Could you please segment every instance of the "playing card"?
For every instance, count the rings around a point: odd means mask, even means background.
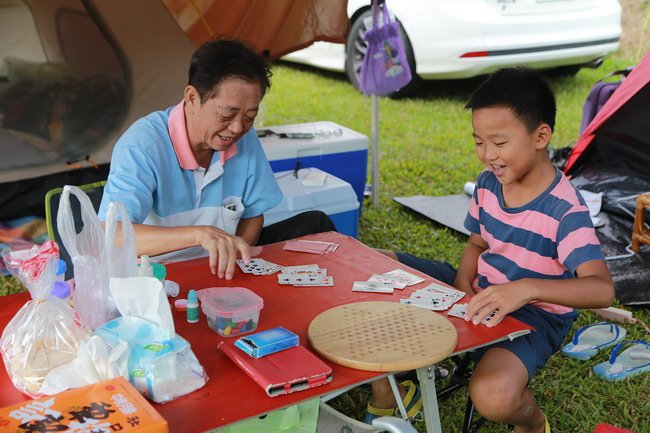
[[[285,273],[278,274],[278,284],[291,284],[314,285],[323,283],[326,273],[321,272],[314,272],[295,274],[283,274]]]
[[[241,270],[246,273],[257,275],[267,275],[272,274],[282,269],[282,266],[276,264],[265,260],[260,258],[252,258],[248,264],[244,264],[243,260],[239,259],[236,261]]]
[[[451,304],[440,297],[430,296],[419,296],[413,293],[409,299],[411,305],[415,305],[435,311],[442,311],[447,309]]]
[[[464,319],[468,304],[456,304],[451,307],[451,308],[447,314],[450,316],[456,317]]]
[[[408,285],[404,282],[399,280],[399,278],[382,274],[373,274],[368,280],[368,282],[382,282],[387,283],[385,282],[391,283],[394,288],[402,290]]]
[[[352,291],[359,292],[382,293],[393,293],[394,289],[391,283],[369,282],[358,281],[353,283]]]
[[[303,286],[320,287],[334,286],[334,281],[332,276],[328,276],[322,279],[324,280],[320,283],[310,284],[293,284],[293,286],[299,287]]]
[[[500,320],[495,320],[494,317],[499,310],[498,307],[486,316],[484,318],[480,323],[487,326],[489,324],[490,326],[494,326],[499,323],[504,318],[498,319]]]
[[[284,267],[282,271],[283,274],[289,274],[309,272],[317,271],[320,267],[316,264],[307,264],[309,265],[304,265],[290,266]]]
[[[424,281],[424,279],[401,269],[396,269],[389,272],[384,273],[384,275],[391,276],[397,278],[401,282],[405,283],[408,286],[414,285],[420,283]]]

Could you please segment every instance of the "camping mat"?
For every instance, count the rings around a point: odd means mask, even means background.
[[[615,285],[616,297],[623,305],[637,305],[650,304],[650,288],[647,284],[650,280],[650,246],[642,245],[639,253],[630,257],[611,260],[606,261]],[[601,227],[597,228],[596,232],[601,244],[605,257],[626,256],[630,254],[625,248],[630,245],[633,221],[612,213],[602,212],[597,215],[606,223]]]
[[[45,219],[34,216],[28,216],[8,221],[0,221],[0,252],[8,247],[15,250],[28,249],[34,245],[43,243],[48,237]],[[5,267],[0,254],[0,275],[4,276],[11,275]]]
[[[616,297],[623,305],[637,305],[650,304],[650,289],[647,282],[650,281],[650,247],[642,245],[641,253],[631,257],[606,261],[614,282],[616,291]],[[469,235],[463,224],[470,201],[470,196],[463,194],[456,195],[435,197],[429,196],[394,197],[395,201],[439,223],[462,233]],[[630,243],[633,221],[612,212],[601,212],[597,215],[605,224],[596,231],[606,257],[610,257],[629,254],[626,248]]]
[[[469,232],[463,225],[469,206],[471,198],[468,194],[458,194],[457,195],[439,196],[425,196],[421,195],[406,197],[393,197],[393,200],[429,218],[438,223],[451,228],[459,232],[469,236]]]

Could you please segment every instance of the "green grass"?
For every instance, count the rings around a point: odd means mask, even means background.
[[[470,114],[462,107],[481,79],[438,82],[426,82],[418,97],[398,100],[380,98],[380,171],[379,206],[375,207],[370,200],[364,201],[359,239],[369,246],[410,252],[423,257],[447,260],[456,266],[467,238],[416,214],[391,200],[395,196],[426,195],[443,195],[460,193],[465,182],[473,181],[482,168],[474,154],[474,145],[471,135]],[[594,376],[590,367],[607,359],[606,352],[589,361],[575,361],[559,355],[553,356],[546,367],[538,373],[531,385],[541,406],[549,416],[558,432],[592,432],[598,423],[604,422],[641,433],[650,431],[650,374],[620,383],[608,383]],[[268,126],[303,122],[332,121],[371,137],[371,99],[356,92],[341,74],[335,74],[279,63],[274,68],[273,87],[265,99],[264,123]],[[552,146],[558,148],[573,145],[578,136],[584,101],[593,84],[608,72],[635,64],[634,60],[610,56],[598,70],[583,69],[574,77],[547,76],[558,100],[557,124]],[[444,432],[459,432],[467,395],[462,391],[440,404]],[[336,399],[332,405],[351,416],[361,417],[369,396],[368,387],[360,387]],[[650,338],[640,325],[626,324],[630,338]],[[574,327],[600,321],[595,314],[585,311]],[[488,424],[479,431],[487,433],[508,432],[505,425]],[[635,316],[650,324],[650,309],[634,309]],[[423,423],[416,426],[423,432]]]
[[[399,100],[380,98],[380,183],[379,206],[375,207],[369,200],[365,200],[360,226],[360,240],[370,246],[410,252],[423,257],[445,260],[457,265],[466,238],[410,211],[393,202],[392,196],[429,195],[443,195],[460,193],[465,182],[473,180],[482,168],[475,156],[468,113],[462,107],[481,79],[425,83],[419,97]],[[650,432],[650,374],[620,383],[608,383],[594,377],[590,367],[607,359],[604,353],[589,361],[580,362],[556,354],[531,383],[539,403],[549,416],[558,432],[592,432],[598,423],[605,422],[642,433]],[[328,120],[370,136],[370,98],[357,93],[341,74],[331,74],[277,63],[274,69],[273,88],[265,99],[264,122],[266,126]],[[582,105],[593,84],[608,72],[637,62],[631,59],[610,56],[599,70],[582,70],[574,77],[548,77],[558,99],[558,118],[552,146],[557,147],[571,146],[578,136]],[[444,432],[459,432],[466,398],[462,390],[440,404]],[[333,401],[337,408],[351,415],[361,416],[368,398],[368,388],[361,387]],[[0,282],[0,295],[22,290],[14,278],[2,278]],[[626,327],[631,338],[650,338],[640,326],[629,323]],[[576,324],[575,328],[600,320],[592,312],[585,312]],[[480,430],[485,433],[508,432],[506,425],[488,424]],[[634,309],[635,316],[650,324],[650,309]],[[424,431],[424,424],[417,424],[419,430]]]

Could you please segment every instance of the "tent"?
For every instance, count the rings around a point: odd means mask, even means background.
[[[170,106],[180,100],[186,79],[189,59],[196,46],[215,36],[228,35],[246,40],[255,48],[273,58],[304,47],[316,40],[343,42],[347,28],[346,1],[310,0],[243,0],[236,2],[225,0],[0,0],[0,155],[0,221],[30,214],[43,214],[43,198],[47,190],[67,184],[82,184],[106,178],[112,149],[116,140],[135,120],[152,111]]]
[[[623,304],[650,304],[650,288],[647,283],[650,279],[650,247],[642,248],[639,254],[633,254],[627,247],[630,241],[636,196],[641,193],[650,193],[650,126],[648,119],[650,96],[650,53],[648,53],[623,82],[584,130],[568,157],[564,170],[566,174],[571,176],[571,182],[578,188],[602,194],[602,213],[604,225],[596,230],[608,262],[609,268],[615,283],[617,297]],[[650,212],[646,212],[646,223],[650,223]]]

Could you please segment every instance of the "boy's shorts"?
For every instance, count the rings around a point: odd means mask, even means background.
[[[552,354],[559,350],[564,340],[570,331],[577,316],[576,310],[563,314],[554,314],[529,304],[508,314],[535,329],[530,333],[511,340],[506,340],[477,350],[471,353],[471,359],[477,363],[486,351],[496,347],[501,347],[510,351],[521,360],[527,370],[529,383],[537,369],[545,365]],[[456,271],[449,263],[423,259],[404,253],[396,253],[400,262],[420,271],[450,285],[454,283]]]

